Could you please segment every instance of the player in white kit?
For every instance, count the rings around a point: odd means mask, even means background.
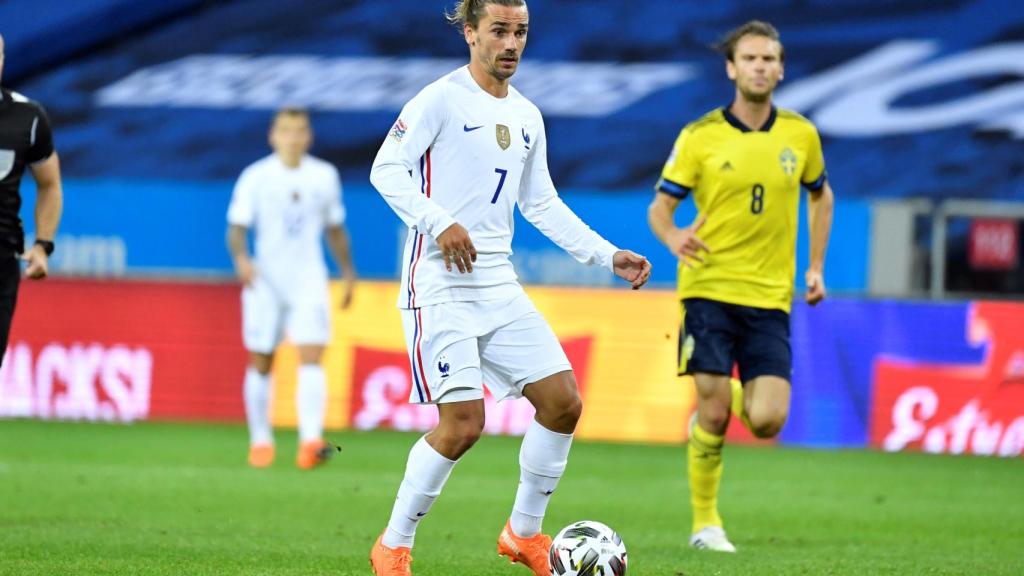
[[[326,460],[331,450],[322,437],[327,382],[319,360],[331,336],[328,281],[321,241],[326,232],[327,244],[342,273],[344,287],[341,308],[350,306],[355,284],[355,273],[351,258],[338,172],[331,164],[307,154],[313,140],[309,115],[302,109],[284,108],[275,115],[268,138],[274,153],[246,167],[236,184],[228,212],[228,246],[242,284],[243,341],[251,359],[244,379],[244,400],[250,435],[249,463],[255,467],[268,467],[274,460],[274,447],[269,411],[270,377],[275,349],[286,334],[298,348],[300,359],[296,397],[300,442],[296,463],[300,468],[310,469]],[[255,229],[255,259],[250,259],[246,236],[250,227]]]
[[[399,299],[413,376],[411,402],[437,404],[440,417],[439,425],[413,445],[388,525],[371,549],[371,567],[378,576],[410,575],[411,550],[418,521],[426,515],[457,461],[479,439],[484,423],[483,382],[497,399],[525,396],[536,408],[536,417],[524,437],[520,454],[521,476],[511,516],[499,535],[497,552],[543,576],[549,575],[548,553],[551,539],[540,530],[547,503],[565,469],[573,433],[582,410],[572,369],[555,335],[523,291],[509,260],[516,204],[525,218],[580,262],[604,266],[639,289],[648,279],[651,265],[643,256],[614,247],[589,228],[559,199],[547,169],[545,128],[539,110],[509,84],[527,40],[528,12],[524,0],[462,0],[448,18],[462,29],[470,51],[471,63],[430,84],[405,106],[382,146],[373,165],[370,180],[409,228]]]

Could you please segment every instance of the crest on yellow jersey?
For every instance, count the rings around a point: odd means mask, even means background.
[[[796,156],[792,150],[788,147],[785,147],[781,153],[779,158],[780,164],[784,172],[788,176],[793,176],[796,170],[798,161]]]
[[[498,144],[503,150],[507,150],[511,143],[511,137],[509,127],[499,124],[496,127],[496,139]]]

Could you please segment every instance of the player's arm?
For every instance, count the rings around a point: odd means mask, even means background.
[[[702,215],[691,225],[683,228],[677,227],[674,220],[674,215],[681,199],[659,191],[648,208],[648,223],[653,233],[670,251],[675,256],[688,267],[692,267],[691,260],[701,262],[705,260],[699,255],[701,251],[711,252],[697,234],[703,225],[706,217]]]
[[[812,129],[809,136],[808,154],[801,183],[810,192],[808,204],[809,247],[810,251],[809,267],[805,274],[807,289],[805,300],[812,306],[822,301],[827,294],[823,277],[826,251],[831,231],[833,217],[834,195],[827,178],[820,138],[816,129]]]
[[[808,218],[810,245],[810,264],[805,277],[807,288],[806,301],[814,306],[826,297],[826,290],[823,278],[826,252],[832,226],[834,203],[834,193],[826,180],[820,191],[809,194],[808,213]]]
[[[47,158],[29,166],[37,185],[37,194],[35,210],[36,234],[37,239],[53,241],[58,227],[62,212],[63,196],[59,159],[56,152],[52,152]],[[26,277],[33,279],[45,278],[48,273],[48,256],[41,245],[35,243],[27,253],[28,265],[26,269]]]
[[[26,159],[37,185],[37,197],[35,209],[36,231],[36,239],[53,241],[56,233],[62,211],[63,195],[58,154],[55,152],[50,124],[45,110],[40,106],[33,104],[36,108],[36,114],[31,135],[30,147],[27,152]],[[25,273],[29,279],[44,279],[48,273],[48,256],[42,245],[34,244],[27,252],[24,257],[28,262]]]
[[[248,243],[247,237],[248,231],[247,227],[235,224],[229,224],[226,236],[227,245],[238,279],[246,286],[250,286],[255,276],[255,269],[249,256]]]
[[[407,225],[433,237],[444,256],[446,268],[451,271],[453,262],[461,272],[471,272],[477,254],[466,229],[457,223],[445,210],[422,194],[419,183],[413,181],[411,176],[443,127],[447,112],[442,88],[433,84],[419,94],[405,106],[377,154],[370,172],[371,182],[391,208]]]
[[[675,225],[674,214],[680,202],[689,195],[700,174],[699,163],[696,158],[695,149],[698,144],[692,137],[689,127],[682,130],[674,145],[673,150],[663,169],[661,177],[655,187],[656,196],[648,208],[648,224],[655,236],[686,266],[693,267],[692,261],[703,262],[701,251],[710,252],[709,248],[697,234],[704,223],[706,216],[702,215],[689,226],[681,228]]]
[[[351,253],[349,234],[345,225],[346,213],[342,200],[342,187],[340,177],[336,170],[332,168],[331,173],[331,190],[329,199],[326,205],[326,239],[329,251],[341,271],[344,291],[341,303],[341,307],[346,310],[351,304],[354,293],[356,281],[356,274]]]
[[[228,226],[226,234],[226,244],[238,278],[244,286],[250,286],[255,278],[256,270],[249,256],[248,239],[248,232],[255,219],[254,189],[257,185],[258,177],[253,173],[252,168],[247,168],[241,175],[235,185],[227,214]]]
[[[518,205],[523,216],[546,236],[581,263],[598,264],[611,270],[620,277],[630,282],[633,289],[638,289],[646,283],[650,276],[651,268],[650,262],[642,256],[627,250],[620,250],[595,232],[576,215],[559,197],[551,179],[546,160],[546,137],[542,126],[535,145],[527,162],[519,192]]]

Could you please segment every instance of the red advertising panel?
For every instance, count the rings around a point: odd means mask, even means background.
[[[30,417],[87,420],[128,421],[143,419],[182,419],[243,420],[241,385],[246,359],[240,336],[239,287],[220,285],[111,281],[80,281],[51,279],[41,282],[23,282],[8,347],[0,375],[0,417]]]
[[[884,358],[876,362],[875,387],[872,411],[871,444],[889,451],[915,449],[938,453],[1020,456],[1024,450],[1024,308],[1014,303],[979,303],[972,306],[967,335],[969,342],[985,346],[985,361],[979,365],[949,365],[916,363]]]
[[[1000,219],[974,219],[971,224],[969,240],[969,262],[972,269],[1006,271],[1016,269],[1018,262],[1019,230],[1017,221]]]

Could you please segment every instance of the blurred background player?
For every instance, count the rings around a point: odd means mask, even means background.
[[[559,198],[548,173],[544,124],[539,110],[509,84],[526,44],[529,14],[524,0],[464,0],[448,18],[464,33],[472,61],[423,89],[404,108],[376,157],[370,180],[409,228],[399,300],[414,379],[410,402],[438,404],[440,423],[413,446],[388,526],[373,546],[370,563],[378,576],[410,575],[411,549],[419,520],[427,514],[457,461],[479,439],[484,423],[483,381],[498,400],[526,396],[537,412],[524,437],[520,451],[521,477],[511,516],[499,535],[498,552],[542,575],[547,576],[550,538],[541,531],[547,503],[565,469],[573,434],[582,409],[572,369],[554,333],[523,291],[510,261],[513,217],[516,204],[526,219],[582,263],[602,265],[639,288],[648,280],[651,265],[642,256],[618,249],[590,229]]]
[[[320,363],[324,348],[331,336],[328,279],[321,242],[326,231],[327,244],[343,275],[342,309],[350,306],[355,286],[355,272],[352,261],[338,172],[333,165],[307,154],[312,144],[312,128],[307,111],[285,107],[274,116],[268,139],[274,153],[245,168],[236,184],[228,212],[227,244],[242,286],[243,340],[251,359],[245,376],[244,399],[250,434],[249,464],[260,468],[273,463],[274,449],[269,409],[270,379],[274,353],[285,332],[298,348],[300,360],[296,397],[300,443],[296,463],[300,468],[309,469],[324,461],[331,452],[322,437],[327,382]],[[255,259],[250,259],[247,243],[248,228],[255,228]]]
[[[21,273],[19,256],[28,263],[24,275],[33,280],[46,278],[48,271],[48,259],[55,247],[54,240],[62,211],[62,188],[58,155],[54,148],[49,120],[43,107],[18,93],[0,87],[0,250],[4,251],[0,263],[0,364],[6,351],[11,324],[16,304]],[[35,215],[36,221],[35,243],[25,252],[23,227],[19,214],[21,206],[20,184],[27,166],[37,184]],[[0,79],[2,79],[4,56],[4,40],[0,35]]]
[[[697,392],[696,420],[691,422],[688,456],[693,519],[692,547],[733,553],[736,549],[727,538],[716,505],[722,469],[722,448],[731,408],[759,439],[776,436],[786,421],[790,403],[791,356],[789,315],[794,287],[796,238],[801,184],[809,190],[810,266],[806,272],[807,302],[814,306],[826,296],[822,270],[832,221],[833,194],[827,181],[821,145],[815,126],[803,116],[772,106],[772,92],[783,76],[784,51],[777,30],[767,22],[751,21],[730,32],[720,44],[729,78],[736,84],[735,98],[731,105],[713,111],[682,129],[656,187],[657,194],[649,209],[649,223],[656,236],[680,259],[678,283],[683,315],[679,346],[679,371],[694,376]],[[680,201],[692,193],[699,215],[690,227],[677,228],[672,217]],[[740,380],[730,382],[734,364],[738,365]]]

